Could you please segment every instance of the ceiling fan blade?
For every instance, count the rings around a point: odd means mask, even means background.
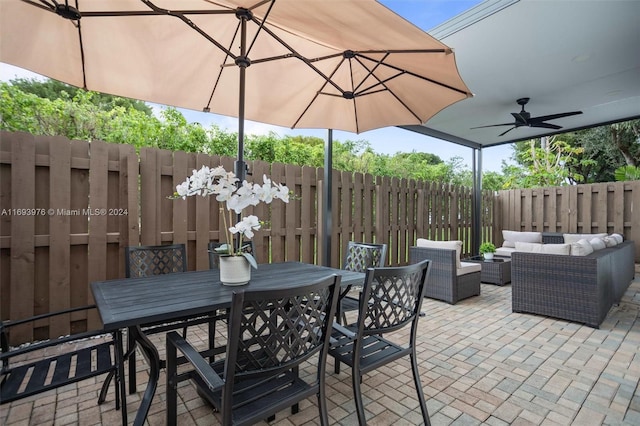
[[[511,114],[514,118],[516,122],[516,124],[524,125],[528,125],[527,118],[520,113],[511,113]]]
[[[534,127],[541,128],[556,129],[560,129],[563,127],[558,125],[547,123],[536,123],[529,126]]]
[[[515,126],[507,130],[499,135],[497,136],[499,137],[503,136],[507,133],[516,128]]]
[[[568,112],[549,115],[530,118],[528,122],[532,124],[534,123],[538,123],[542,122],[570,116],[582,114],[582,111],[575,111],[571,112]]]
[[[500,124],[488,125],[475,127],[469,128],[472,129],[485,128],[492,127],[505,126],[507,125],[512,126],[515,124],[513,123],[502,123],[504,124]]]

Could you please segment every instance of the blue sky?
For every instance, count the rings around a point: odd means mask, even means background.
[[[375,152],[386,154],[415,151],[436,154],[445,161],[455,156],[462,157],[467,167],[471,167],[471,149],[441,140],[393,127],[389,127],[356,134],[342,131],[334,131],[334,140],[365,140],[370,143]],[[481,2],[481,0],[378,0],[384,5],[422,29],[427,31]],[[296,130],[247,121],[244,128],[247,134],[261,134],[273,131],[280,135],[308,135],[326,138],[327,130]],[[188,121],[200,123],[205,126],[212,124],[234,131],[237,129],[237,119],[223,116],[195,111],[180,109]],[[483,169],[489,171],[500,171],[502,160],[509,160],[513,149],[507,145],[483,149]],[[0,62],[0,80],[5,81],[17,77],[30,77],[38,75]]]

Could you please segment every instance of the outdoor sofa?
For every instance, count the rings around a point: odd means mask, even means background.
[[[532,243],[515,243],[517,249],[511,253],[512,312],[529,313],[548,316],[585,324],[598,329],[613,305],[618,304],[634,277],[635,246],[633,241],[624,241],[609,247],[605,247],[584,255],[577,253],[557,254],[521,251],[522,247]],[[534,249],[555,251],[566,245],[571,246],[570,250],[579,248],[576,239],[587,241],[599,238],[585,235],[581,238],[571,234],[542,234],[544,244]],[[563,243],[566,238],[572,238],[571,243]]]

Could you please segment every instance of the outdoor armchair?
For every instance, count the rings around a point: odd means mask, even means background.
[[[335,323],[329,355],[339,362],[349,365],[352,370],[352,382],[359,424],[363,425],[367,424],[361,390],[361,383],[364,375],[404,356],[410,356],[414,382],[425,425],[430,424],[427,408],[420,379],[416,354],[416,337],[418,322],[430,268],[430,261],[426,260],[419,263],[401,267],[372,268],[367,270],[356,327],[344,327]],[[398,331],[410,325],[410,333],[395,333],[392,341],[383,336]],[[395,343],[399,338],[406,340],[403,345]]]
[[[167,425],[175,425],[177,421],[177,395],[178,381],[191,380],[200,394],[221,413],[223,425],[250,425],[272,416],[290,406],[295,414],[299,401],[315,395],[318,403],[320,424],[328,425],[328,418],[325,391],[325,369],[331,329],[339,293],[340,277],[335,274],[315,282],[293,287],[289,286],[264,290],[239,290],[233,293],[230,311],[226,358],[210,364],[197,350],[175,332],[168,333],[166,338],[167,367],[166,371],[167,387]],[[177,372],[178,352],[184,357],[192,370]],[[305,376],[299,376],[299,366],[305,362]],[[313,369],[313,373],[307,375],[309,366]]]
[[[0,344],[2,351],[0,355],[0,403],[4,404],[104,374],[108,374],[99,393],[98,404],[102,404],[105,400],[110,382],[114,378],[115,402],[116,409],[121,409],[123,425],[127,423],[126,402],[123,364],[120,356],[122,352],[122,336],[120,331],[109,334],[102,330],[76,333],[56,339],[45,340],[15,347],[10,346],[12,328],[17,331],[27,323],[55,320],[73,313],[95,309],[95,305],[90,305],[39,315],[24,319],[0,323]]]
[[[464,262],[460,260],[462,245],[462,241],[434,241],[418,239],[417,246],[410,247],[409,252],[410,263],[417,263],[428,258],[432,262],[430,278],[425,293],[425,297],[444,301],[450,304],[455,304],[461,300],[481,294],[481,267],[480,263]]]

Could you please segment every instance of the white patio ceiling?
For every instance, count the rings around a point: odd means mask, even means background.
[[[476,148],[486,147],[640,117],[640,0],[488,0],[433,29],[430,33],[454,49],[460,73],[475,97],[461,101],[443,110],[422,126],[409,126],[405,128],[460,144]],[[572,111],[583,111],[580,115],[548,121],[564,127],[560,130],[526,127],[521,127],[499,137],[510,126],[470,129],[474,127],[515,121],[510,113],[521,111],[515,100],[524,97],[531,98],[526,108],[532,117]]]

